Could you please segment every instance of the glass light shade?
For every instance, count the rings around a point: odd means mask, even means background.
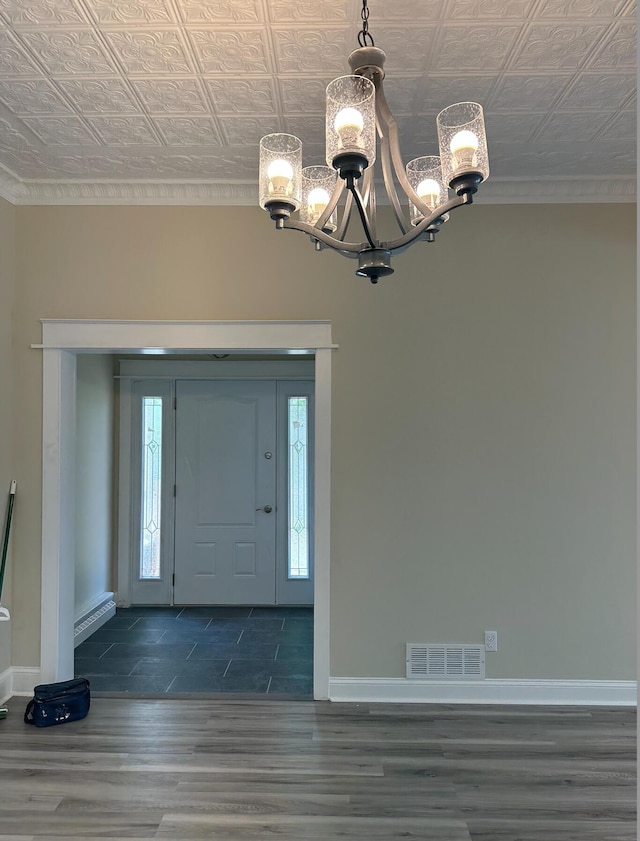
[[[477,173],[485,180],[489,177],[489,164],[483,110],[480,104],[472,102],[461,102],[444,109],[437,115],[437,127],[443,179],[445,184],[450,185],[452,180],[460,176]]]
[[[302,169],[302,199],[300,209],[300,219],[308,224],[315,225],[325,209],[335,189],[337,174],[333,168],[324,166],[309,166]],[[336,212],[334,211],[326,222],[323,229],[332,232],[336,230]]]
[[[406,172],[409,183],[418,195],[432,211],[447,201],[448,197],[448,190],[443,181],[442,176],[441,159],[436,156],[423,156],[410,161],[406,166]],[[415,226],[419,224],[424,217],[421,211],[410,200],[409,204],[411,224]]]
[[[283,202],[289,205],[293,211],[300,207],[302,180],[302,145],[300,140],[292,134],[277,133],[264,136],[260,142],[259,187],[259,205],[267,210],[271,202]]]
[[[369,167],[374,163],[376,148],[375,87],[370,80],[362,76],[344,76],[332,81],[326,88],[326,160],[328,165],[332,167],[337,156],[350,153],[364,156]]]

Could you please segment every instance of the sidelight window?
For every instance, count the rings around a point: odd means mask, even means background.
[[[142,401],[141,511],[140,536],[141,534],[139,578],[143,580],[160,580],[161,543],[162,455],[162,411],[163,397],[145,396]]]
[[[308,423],[309,398],[305,396],[288,397],[288,574],[288,579],[309,579],[309,511],[308,474],[309,470]]]

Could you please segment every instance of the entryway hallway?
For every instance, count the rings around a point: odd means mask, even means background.
[[[313,698],[313,607],[224,607],[198,606],[194,607],[135,607],[119,609],[114,617],[75,650],[75,674],[90,679],[92,692],[172,695],[184,693],[226,693],[309,699]]]

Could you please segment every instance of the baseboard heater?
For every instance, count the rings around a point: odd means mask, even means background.
[[[74,648],[81,644],[110,619],[115,616],[116,610],[116,606],[112,592],[103,594],[87,611],[86,608],[74,624]]]

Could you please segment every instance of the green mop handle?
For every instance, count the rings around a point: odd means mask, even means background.
[[[5,571],[11,523],[13,509],[16,490],[16,480],[12,480],[10,487],[9,497],[4,537],[2,553],[2,559],[0,567],[0,597],[1,597]]]

